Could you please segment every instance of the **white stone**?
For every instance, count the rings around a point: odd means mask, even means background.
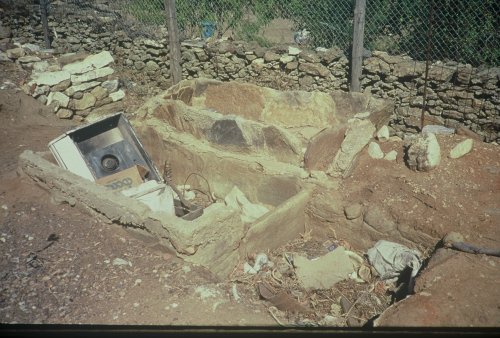
[[[93,70],[102,68],[115,61],[111,55],[108,51],[104,51],[94,55],[89,56],[83,60],[78,62],[68,64],[63,67],[63,71],[64,70],[72,74],[83,74]]]
[[[40,58],[36,56],[32,56],[28,55],[29,56],[23,56],[17,59],[18,62],[21,63],[30,63],[42,61],[41,60]]]
[[[471,151],[473,146],[473,140],[469,138],[461,142],[454,147],[450,152],[450,158],[455,159],[459,158],[463,156]]]
[[[119,90],[119,91],[114,92],[110,94],[109,95],[109,96],[112,100],[114,102],[121,100],[125,97],[125,92],[123,90]]]
[[[390,161],[392,161],[396,160],[398,154],[396,150],[393,150],[389,152],[385,155],[384,159]]]
[[[438,166],[441,159],[440,147],[435,134],[431,133],[420,135],[409,139],[409,142],[406,146],[407,163],[410,169],[418,171],[429,171]]]
[[[378,140],[381,142],[385,142],[389,140],[390,135],[388,126],[387,125],[383,125],[378,131],[376,135]]]
[[[102,83],[101,86],[107,90],[109,92],[107,93],[112,93],[118,90],[119,85],[119,81],[116,79],[112,80],[109,80]]]
[[[290,55],[284,55],[280,58],[280,62],[284,64],[286,64],[294,61],[295,59],[295,57]]]
[[[372,122],[368,120],[363,120],[353,119],[353,121],[349,123],[349,127],[346,133],[340,149],[337,153],[327,172],[331,175],[336,176],[343,176],[347,175],[352,167],[358,154],[371,140],[376,129]]]
[[[157,48],[163,48],[163,45],[160,43],[154,40],[150,39],[145,39],[144,41],[143,39],[143,44],[148,47]]]
[[[368,153],[372,159],[382,159],[384,156],[384,154],[381,149],[379,145],[375,142],[370,142],[369,146],[368,147]]]
[[[422,132],[423,134],[427,133],[440,134],[446,135],[450,135],[455,133],[455,129],[453,128],[449,128],[444,126],[438,125],[426,125],[425,127],[424,125]]]
[[[28,43],[21,46],[23,47],[23,48],[28,50],[32,52],[36,52],[40,51],[41,47],[35,44]]]
[[[289,46],[288,49],[288,54],[292,56],[296,56],[300,54],[301,50],[298,48],[291,46]]]
[[[71,81],[74,83],[78,83],[87,82],[93,80],[110,75],[114,73],[113,69],[109,67],[104,67],[106,68],[102,68],[93,70],[81,75],[71,75]]]
[[[84,110],[90,108],[94,106],[96,102],[96,98],[91,94],[89,93],[85,93],[81,100],[74,100],[73,108],[77,110]]]
[[[69,96],[73,96],[76,92],[82,92],[95,87],[99,85],[100,83],[96,81],[92,81],[94,82],[87,82],[80,84],[71,86],[65,90],[65,94]]]
[[[70,98],[64,94],[60,92],[50,92],[47,99],[47,105],[49,105],[53,102],[57,102],[59,107],[62,107],[67,108],[69,104]]]
[[[369,112],[361,112],[363,113],[358,113],[354,115],[354,118],[362,120],[367,118],[369,117],[371,113]]]
[[[32,94],[32,96],[36,98],[37,97],[41,95],[45,95],[49,92],[50,88],[50,87],[46,85],[41,85],[43,86],[36,86]]]
[[[10,49],[6,50],[6,53],[8,57],[12,59],[16,59],[21,57],[25,55],[25,53],[24,49],[20,48],[12,48],[14,49]]]
[[[254,65],[264,65],[265,61],[263,58],[258,58],[256,59],[251,62],[253,66]]]
[[[33,72],[44,72],[48,70],[49,64],[47,61],[41,61],[33,64]]]
[[[56,71],[52,72],[46,72],[36,73],[32,74],[33,80],[32,78],[32,82],[37,84],[40,85],[47,85],[51,86],[56,85],[71,78],[71,74],[69,72],[63,71]]]

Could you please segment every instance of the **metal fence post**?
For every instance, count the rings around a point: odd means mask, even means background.
[[[365,20],[366,0],[356,0],[354,13],[353,32],[353,44],[352,48],[351,71],[351,79],[350,90],[356,92],[360,92],[360,79],[362,70],[363,43]]]
[[[175,4],[175,0],[164,0],[168,30],[169,37],[170,57],[170,68],[172,79],[172,85],[174,85],[181,81],[182,77],[182,69],[180,64],[181,58],[180,43],[179,38]]]

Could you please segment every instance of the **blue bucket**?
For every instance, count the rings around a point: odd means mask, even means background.
[[[202,38],[205,39],[212,37],[214,33],[216,25],[213,22],[204,20],[206,21],[202,21],[201,25],[202,27]]]

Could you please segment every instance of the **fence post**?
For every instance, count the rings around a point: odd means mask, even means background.
[[[48,5],[50,0],[40,0],[40,10],[41,18],[44,34],[45,48],[49,49],[51,46],[49,35],[48,18],[47,20],[48,12]]]
[[[170,57],[170,68],[172,79],[172,85],[174,85],[181,81],[182,77],[182,69],[180,64],[181,58],[180,44],[178,30],[176,15],[175,0],[164,0],[166,15],[168,30],[169,37]]]
[[[360,79],[362,71],[363,42],[365,20],[366,0],[356,0],[354,13],[353,32],[352,56],[351,63],[351,79],[350,90],[355,92],[359,92],[361,90],[360,85]]]

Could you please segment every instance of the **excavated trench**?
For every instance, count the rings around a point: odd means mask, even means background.
[[[147,206],[102,185],[90,184],[88,180],[56,165],[50,153],[34,153],[26,150],[20,157],[21,170],[60,199],[102,215],[109,221],[120,224],[149,242],[172,251],[186,260],[205,266],[222,279],[226,278],[242,259],[251,254],[274,249],[291,241],[304,232],[311,199],[319,193],[334,190],[336,185],[355,165],[357,155],[381,125],[386,124],[392,111],[391,103],[360,94],[334,93],[281,92],[246,84],[234,83],[230,85],[211,80],[193,80],[182,82],[165,93],[152,99],[139,109],[130,120],[153,164],[158,168],[168,163],[170,180],[177,185],[188,185],[199,193],[197,203],[205,206],[202,216],[189,220],[159,211],[152,211]],[[356,144],[346,144],[346,140],[356,140]]]

